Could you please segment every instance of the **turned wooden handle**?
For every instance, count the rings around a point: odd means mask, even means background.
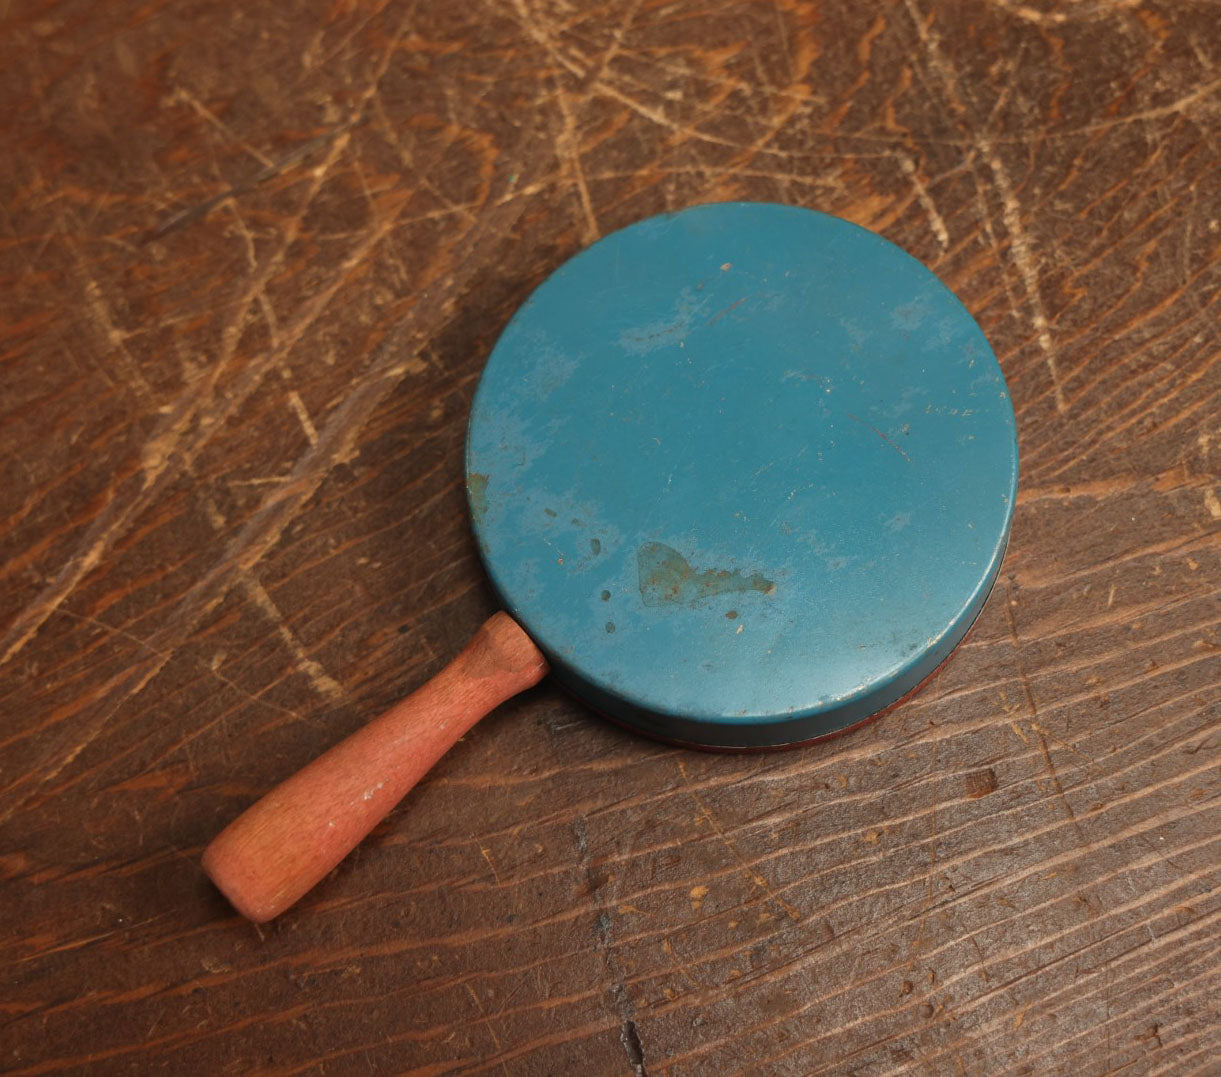
[[[345,857],[469,728],[503,701],[537,683],[548,671],[546,660],[526,634],[507,614],[497,613],[483,625],[464,650],[429,683],[291,776],[242,814],[207,846],[202,867],[240,913],[257,923],[269,920],[291,906]]]

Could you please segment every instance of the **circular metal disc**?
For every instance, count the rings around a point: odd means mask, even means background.
[[[728,203],[702,206],[641,222],[606,237],[559,268],[516,314],[493,351],[475,396],[467,442],[467,482],[475,532],[488,571],[507,608],[551,659],[556,677],[593,708],[655,736],[711,747],[754,747],[800,742],[841,730],[895,702],[935,670],[971,627],[1000,569],[1014,506],[1018,469],[1014,413],[1000,369],[979,327],[951,292],[925,267],[883,238],[835,217],[779,204]]]

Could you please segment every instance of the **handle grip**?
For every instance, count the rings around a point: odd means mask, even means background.
[[[224,829],[206,848],[201,862],[206,873],[240,913],[256,923],[270,920],[292,905],[327,874],[371,831],[459,738],[497,705],[538,682],[549,670],[545,658],[521,628],[506,613],[497,613],[481,626],[464,650],[429,682],[276,787]]]

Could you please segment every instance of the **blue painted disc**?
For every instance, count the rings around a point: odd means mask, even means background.
[[[474,398],[467,443],[467,480],[474,527],[488,573],[508,609],[552,660],[554,674],[589,706],[647,733],[703,746],[750,747],[800,742],[843,729],[893,703],[931,674],[960,641],[984,604],[1004,555],[1019,475],[1015,419],[1001,370],[980,328],[951,292],[924,266],[877,234],[819,212],[770,204],[710,204],[643,221],[606,237],[559,268],[517,312],[493,351]]]

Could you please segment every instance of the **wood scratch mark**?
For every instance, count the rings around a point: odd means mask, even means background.
[[[38,247],[30,256],[23,256],[25,266],[20,279],[23,280],[27,276],[37,271],[39,263],[48,246],[62,231],[68,212],[61,212],[44,234]],[[17,234],[10,220],[10,232],[15,235]]]
[[[14,798],[8,809],[0,813],[0,824],[5,822],[24,807],[40,790],[53,780],[66,768],[104,732],[113,717],[121,708],[124,701],[140,691],[151,680],[155,677],[169,660],[168,655],[150,666],[140,678],[118,703],[103,714],[64,756],[46,772],[40,775],[34,787],[23,798]],[[113,681],[107,683],[106,688],[116,687]]]
[[[1216,79],[1172,102],[1111,119],[1098,121],[1062,131],[1050,131],[1048,137],[1063,137],[1109,129],[1115,127],[1173,115],[1186,115],[1188,107],[1213,96],[1221,87],[1221,79]]]
[[[111,635],[126,639],[149,651],[166,663],[174,657],[174,652],[160,649],[151,642],[124,629],[88,615],[81,614],[61,607],[57,614],[94,626]],[[219,652],[208,663],[197,659],[197,664],[206,669],[217,680],[245,698],[283,714],[299,717],[297,713],[264,699],[258,694],[252,693],[218,671],[224,658],[224,652]]]
[[[1066,795],[1064,787],[1049,749],[1047,738],[1040,732],[1038,735],[1040,750],[1057,796],[1083,847],[1089,844],[1085,834]]]
[[[1086,762],[1097,765],[1098,761],[1091,756],[1081,751],[1072,744],[1053,734],[1043,727],[1038,721],[1030,720],[1030,726],[1035,732],[1082,759]]]
[[[1039,714],[1031,686],[1021,659],[1021,643],[1013,610],[1017,603],[1011,584],[1006,584],[1007,598],[1005,607],[1011,641],[1015,651],[1015,662],[1029,716],[1029,722],[1038,739],[1041,752],[1056,794],[1082,845],[1087,845],[1087,839],[1067,798],[1066,793],[1048,746],[1048,739],[1038,720]]]
[[[581,162],[581,147],[577,132],[584,110],[622,46],[623,41],[640,10],[643,0],[636,0],[628,7],[613,34],[609,44],[595,65],[588,69],[573,61],[564,54],[549,29],[534,14],[524,0],[513,0],[521,25],[534,40],[541,44],[558,64],[579,80],[580,88],[574,108],[557,72],[553,77],[556,101],[561,114],[562,130],[557,140],[557,147],[578,194],[584,219],[584,239],[588,244],[602,235],[589,189],[589,181]]]
[[[228,486],[246,486],[263,485],[284,483],[292,477],[288,475],[281,475],[244,479],[228,480]],[[223,517],[218,517],[221,523],[225,523]]]
[[[759,81],[709,69],[695,70],[687,63],[669,61],[657,55],[642,51],[632,54],[633,65],[639,65],[663,75],[674,76],[694,86],[702,83],[719,88],[730,94],[751,95],[756,89]],[[786,65],[791,73],[788,86],[768,86],[768,95],[773,98],[791,98],[803,107],[828,103],[826,95],[814,92],[810,86],[796,81],[797,73],[792,71],[792,50],[788,45],[787,33],[783,33]],[[864,136],[880,142],[895,143],[902,137],[893,132],[886,136]],[[841,134],[849,138],[859,137],[854,132],[833,132],[828,130],[817,132],[824,135]],[[645,84],[637,80],[632,80],[644,89]],[[885,22],[879,17],[880,26]],[[635,4],[637,12],[641,5]]]
[[[150,410],[154,396],[152,389],[126,343],[131,334],[117,326],[107,304],[100,283],[90,275],[87,262],[77,245],[66,232],[63,240],[74,256],[84,286],[86,302],[96,329],[104,337],[109,353],[113,357],[126,385]],[[103,362],[99,367],[108,381],[111,380]]]
[[[499,874],[487,848],[480,844],[479,848],[482,856],[488,864],[493,874],[494,879],[497,884],[501,882]]]
[[[576,122],[566,94],[556,78],[556,98],[563,120],[563,128],[558,140],[558,145],[577,189],[585,220],[584,241],[590,244],[600,238],[601,232],[594,210],[587,181],[581,163],[581,152],[576,130]]]
[[[1021,211],[1012,182],[990,136],[984,132],[972,130],[972,136],[992,174],[994,187],[1001,201],[1003,219],[1010,238],[1010,245],[1018,272],[1022,280],[1039,346],[1052,383],[1054,401],[1058,412],[1066,413],[1068,406],[1058,371],[1056,351],[1041,297],[1037,264],[1021,218]],[[928,59],[929,66],[941,80],[954,111],[971,127],[956,73],[942,54],[938,36],[929,28],[929,20],[922,14],[914,0],[904,0]]]
[[[276,161],[265,166],[248,179],[232,186],[214,196],[174,214],[153,229],[145,238],[146,243],[163,238],[206,216],[213,210],[230,199],[235,198],[252,190],[302,161],[316,151],[340,140],[361,121],[361,111],[354,116],[321,135],[309,139]]]
[[[764,877],[749,864],[738,848],[736,844],[725,832],[715,815],[699,793],[694,788],[690,788],[690,780],[684,763],[681,758],[676,760],[680,772],[688,787],[684,791],[695,803],[700,812],[726,848],[738,862],[743,873],[752,884],[761,891],[795,923],[802,923],[803,915],[799,909],[776,893]]]
[[[87,277],[85,281],[85,295],[96,325],[100,328],[110,347],[117,349],[125,349],[125,342],[127,334],[117,329],[102,298],[100,286],[96,280]]]
[[[258,277],[258,264],[256,246],[252,235],[240,210],[237,199],[228,199],[225,203],[235,221],[244,241],[248,266],[252,273]],[[278,348],[280,342],[278,321],[266,290],[266,277],[259,280],[255,295],[267,326],[269,340],[273,349]]]
[[[273,161],[239,136],[213,112],[185,88],[179,87],[169,96],[170,104],[186,104],[202,118],[267,168],[274,167]]]
[[[986,199],[983,182],[972,167],[971,176],[973,181],[974,197],[979,223],[996,257],[998,263],[1003,263],[1005,259],[1005,250],[1003,245],[998,239],[992,221],[992,212]],[[1001,273],[1001,284],[1007,300],[1008,308],[1015,320],[1023,324],[1026,320],[1021,301],[1014,291],[1010,273]],[[978,152],[978,146],[971,153],[971,160],[973,164]]]
[[[600,59],[589,80],[590,87],[601,79],[621,50],[624,39],[634,23],[643,5],[643,0],[634,0],[625,10],[623,17],[613,33],[610,44]],[[588,100],[588,92],[585,99]]]
[[[375,97],[371,103],[374,120],[386,139],[394,148],[405,169],[410,171],[415,182],[435,197],[446,209],[441,211],[432,211],[439,217],[447,212],[461,214],[469,224],[474,222],[477,203],[458,204],[440,187],[433,182],[430,176],[440,158],[427,162],[417,162],[402,141],[396,126],[391,120],[379,98]],[[357,174],[367,188],[363,167],[357,160]]]
[[[782,57],[785,65],[788,86],[792,86],[796,81],[796,77],[793,66],[792,57],[792,51],[784,18],[779,5],[774,5],[773,7]]]
[[[912,968],[924,945],[924,936],[928,918],[935,897],[934,878],[937,862],[938,831],[937,826],[937,805],[938,801],[937,762],[940,747],[939,742],[934,742],[931,762],[929,772],[931,776],[930,787],[929,818],[929,863],[926,875],[926,894],[920,914],[916,936],[913,942],[907,967]]]
[[[944,251],[949,248],[950,239],[945,223],[938,210],[911,157],[903,153],[897,153],[900,166],[911,183],[918,199],[928,218],[935,237]]]
[[[1142,0],[1115,0],[1104,7],[1094,6],[1076,5],[1084,10],[1079,14],[1075,11],[1071,12],[1059,11],[1043,11],[1023,3],[1014,3],[1010,0],[992,0],[995,4],[1007,13],[1039,26],[1060,26],[1072,20],[1093,17],[1106,16],[1138,6]]]
[[[530,9],[524,0],[513,0],[513,5],[516,10],[520,24],[527,34],[548,51],[554,60],[578,78],[583,80],[588,72],[584,67],[570,58],[558,48],[546,28]]]
[[[1038,342],[1051,380],[1056,408],[1062,414],[1069,410],[1057,366],[1057,357],[1041,296],[1037,266],[1021,218],[1020,210],[1011,181],[999,155],[993,152],[990,142],[985,136],[980,135],[980,147],[993,175],[995,186],[1001,199],[1003,219],[1011,240],[1011,249],[1025,289]]]
[[[245,243],[248,268],[253,272],[257,271],[258,264],[253,236],[237,206],[236,201],[231,199],[227,202],[227,206],[232,214]]]
[[[319,662],[309,656],[298,638],[288,627],[281,612],[257,578],[249,570],[242,572],[241,581],[242,589],[262,612],[271,620],[281,640],[292,654],[298,668],[321,695],[333,700],[340,698],[344,693],[343,689],[326,671]]]
[[[298,392],[294,389],[288,393],[289,404],[299,420],[302,427],[311,446],[317,445],[318,439],[318,434],[306,408]]]
[[[464,981],[463,986],[471,997],[480,1015],[481,1022],[487,1029],[491,1037],[495,1047],[498,1051],[502,1049],[502,1045],[487,1013],[479,999],[477,994],[470,984]]]
[[[72,556],[52,580],[12,623],[1,641],[5,649],[0,654],[0,666],[9,661],[24,648],[80,581],[99,565],[105,552],[118,533],[125,527],[133,513],[125,510],[113,496],[86,531],[83,551]]]

